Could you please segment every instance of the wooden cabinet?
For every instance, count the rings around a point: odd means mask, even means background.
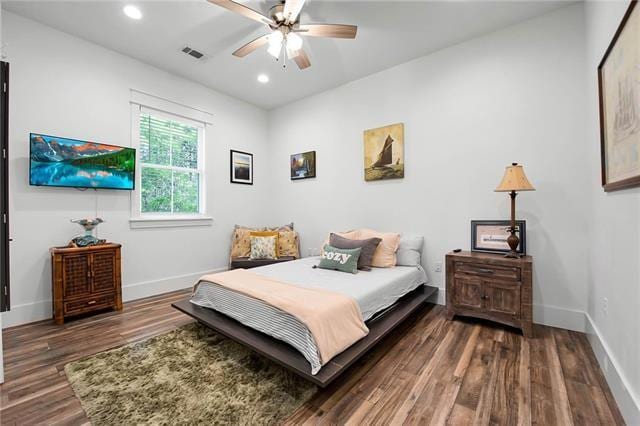
[[[447,316],[450,320],[456,315],[471,316],[495,321],[522,329],[524,337],[532,337],[532,259],[529,255],[518,259],[505,258],[501,255],[469,252],[450,253],[446,257],[446,290]]]
[[[95,246],[82,248],[60,247],[50,249],[52,269],[53,315],[57,324],[64,324],[64,318],[107,308],[122,310],[120,261],[121,255],[121,245],[109,243]]]

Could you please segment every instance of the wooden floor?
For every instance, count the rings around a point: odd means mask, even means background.
[[[602,425],[624,424],[622,419],[586,339],[583,334],[541,326],[535,326],[535,338],[526,340],[516,331],[487,323],[467,320],[446,321],[442,307],[431,305],[421,310],[328,388],[320,392],[288,419],[289,424],[495,424]],[[0,388],[0,424],[85,424],[89,422],[63,374],[64,365],[73,360],[165,332],[193,320],[169,307],[170,303],[186,296],[185,292],[177,292],[125,304],[124,312],[109,313],[70,322],[61,327],[47,322],[13,328],[3,331],[6,381]]]

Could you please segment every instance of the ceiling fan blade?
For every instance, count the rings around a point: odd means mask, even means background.
[[[295,62],[301,70],[305,69],[311,66],[310,60],[309,60],[308,56],[304,50],[305,49],[299,49],[297,55],[293,58]]]
[[[211,3],[222,7],[228,10],[241,15],[258,22],[270,25],[274,25],[275,23],[272,19],[250,8],[238,3],[231,0],[207,0]]]
[[[264,35],[259,37],[244,45],[232,53],[234,56],[242,58],[251,53],[257,49],[268,43],[268,39],[269,35]]]
[[[286,23],[295,23],[301,10],[304,5],[306,0],[286,0],[284,7],[283,13]]]
[[[301,25],[293,31],[299,32],[303,35],[317,37],[342,38],[349,39],[355,39],[357,32],[357,26],[341,24],[304,24],[306,25]]]

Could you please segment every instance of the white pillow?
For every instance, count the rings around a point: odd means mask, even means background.
[[[396,265],[401,266],[419,266],[421,263],[421,258],[424,241],[424,237],[415,235],[401,235],[398,248],[396,255],[397,258]]]

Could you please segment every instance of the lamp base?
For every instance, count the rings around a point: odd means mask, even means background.
[[[517,248],[520,242],[518,236],[516,235],[516,231],[515,227],[511,227],[510,231],[510,235],[507,239],[507,242],[511,250],[503,257],[510,258],[519,258],[521,257],[519,253],[517,252]]]

